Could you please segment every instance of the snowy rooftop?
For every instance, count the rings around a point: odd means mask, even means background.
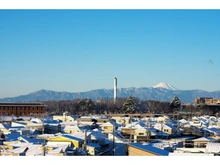
[[[216,143],[210,142],[208,144],[207,142],[206,148],[206,152],[213,153],[219,153],[220,151],[220,143]]]
[[[169,154],[169,152],[165,150],[159,148],[146,144],[146,145],[139,143],[131,143],[131,146],[133,146],[137,148],[139,148],[143,150],[147,150],[149,152],[162,156],[168,156]]]

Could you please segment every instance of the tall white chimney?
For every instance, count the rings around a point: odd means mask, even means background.
[[[114,81],[114,105],[116,103],[117,95],[117,78],[115,76]]]

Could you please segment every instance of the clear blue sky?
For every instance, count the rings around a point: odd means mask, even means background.
[[[58,91],[77,92],[82,92],[97,89],[113,89],[114,76],[118,78],[118,88],[135,87],[150,87],[162,82],[166,82],[179,89],[187,90],[194,89],[201,89],[209,91],[220,90],[220,10],[107,10],[1,10],[0,11],[0,85],[0,98],[16,96],[30,93],[42,89]]]

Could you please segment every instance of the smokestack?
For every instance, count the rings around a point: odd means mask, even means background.
[[[114,105],[116,103],[117,95],[117,78],[115,76],[114,81]]]

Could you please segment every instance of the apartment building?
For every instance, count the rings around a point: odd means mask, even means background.
[[[4,116],[29,116],[35,114],[45,114],[46,112],[46,105],[40,102],[33,102],[29,103],[0,103],[0,114]]]

